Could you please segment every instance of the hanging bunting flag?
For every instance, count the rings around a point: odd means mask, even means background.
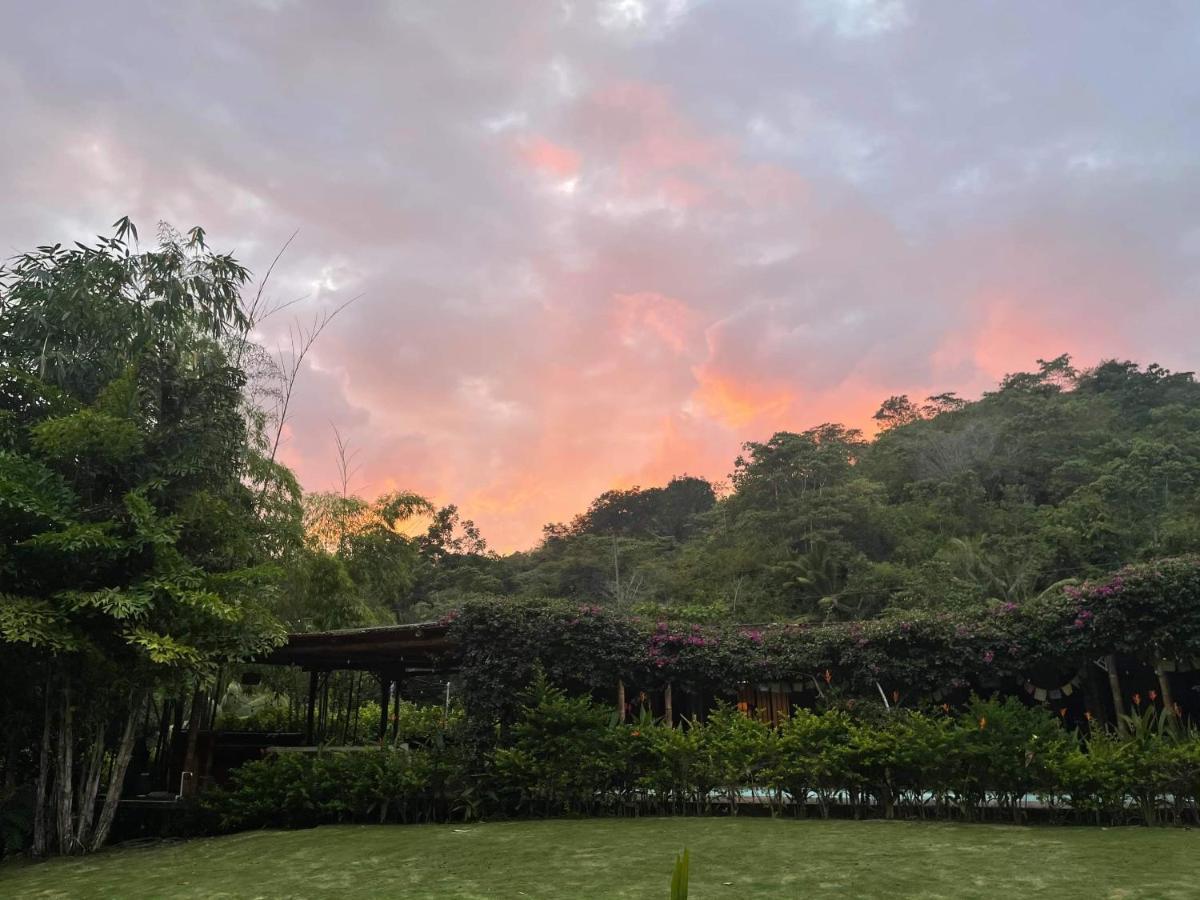
[[[1064,696],[1071,696],[1076,688],[1080,686],[1082,679],[1078,673],[1067,682],[1057,687],[1051,688],[1040,688],[1027,679],[1023,681],[1023,686],[1026,693],[1032,695],[1036,701],[1043,702],[1048,699],[1059,699]]]

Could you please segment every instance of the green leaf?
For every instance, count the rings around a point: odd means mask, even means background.
[[[10,643],[18,643],[58,652],[73,650],[78,647],[78,640],[70,631],[67,621],[56,607],[45,600],[4,593],[0,593],[0,637]]]

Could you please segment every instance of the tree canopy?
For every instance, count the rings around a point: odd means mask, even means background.
[[[949,391],[918,401],[895,395],[881,403],[874,437],[834,423],[748,442],[733,463],[727,495],[697,477],[678,478],[666,486],[605,492],[568,526],[549,525],[537,549],[490,561],[503,594],[560,597],[697,618],[843,620],[870,617],[894,608],[975,609],[993,600],[1021,602],[1067,580],[1094,577],[1131,563],[1200,550],[1200,386],[1192,375],[1113,359],[1081,372],[1066,355],[1004,378],[997,388],[970,402]]]
[[[121,219],[114,234],[91,245],[44,246],[16,258],[0,274],[0,525],[0,627],[6,682],[23,685],[6,699],[5,719],[27,722],[30,702],[45,707],[36,809],[38,850],[54,832],[62,852],[88,849],[104,842],[144,705],[156,687],[190,678],[210,679],[221,665],[262,652],[283,639],[284,631],[272,608],[280,578],[281,498],[297,500],[294,478],[264,457],[245,393],[246,375],[240,364],[251,320],[240,298],[250,275],[229,256],[211,251],[201,228],[182,235],[164,226],[153,249],[141,249],[133,223]],[[115,753],[103,811],[93,818],[103,762]],[[9,731],[10,747],[23,735]]]

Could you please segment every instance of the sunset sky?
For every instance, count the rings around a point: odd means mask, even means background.
[[[1081,366],[1114,356],[1195,369],[1200,312],[1200,4],[1185,2],[997,2],[889,0],[685,0],[397,2],[274,0],[6,4],[0,34],[0,254],[102,232],[127,213],[150,235],[156,221],[205,226],[218,250],[231,250],[259,273],[297,229],[269,287],[303,319],[361,295],[325,332],[302,376],[283,454],[310,490],[334,484],[334,425],[358,452],[354,488],[365,495],[405,487],[460,506],[499,551],[531,547],[545,522],[568,519],[606,488],[659,483],[680,472],[724,479],[742,442],[833,420],[863,426],[890,393],[976,395],[1005,374],[1068,351]],[[284,315],[264,326],[263,341],[273,347],[288,324]]]

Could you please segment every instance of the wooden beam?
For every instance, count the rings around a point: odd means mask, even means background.
[[[617,702],[619,722],[624,723],[626,720],[626,698],[625,685],[622,679],[618,679],[617,686]]]
[[[674,727],[673,702],[673,697],[672,686],[669,682],[664,689],[664,719],[667,726]]]

